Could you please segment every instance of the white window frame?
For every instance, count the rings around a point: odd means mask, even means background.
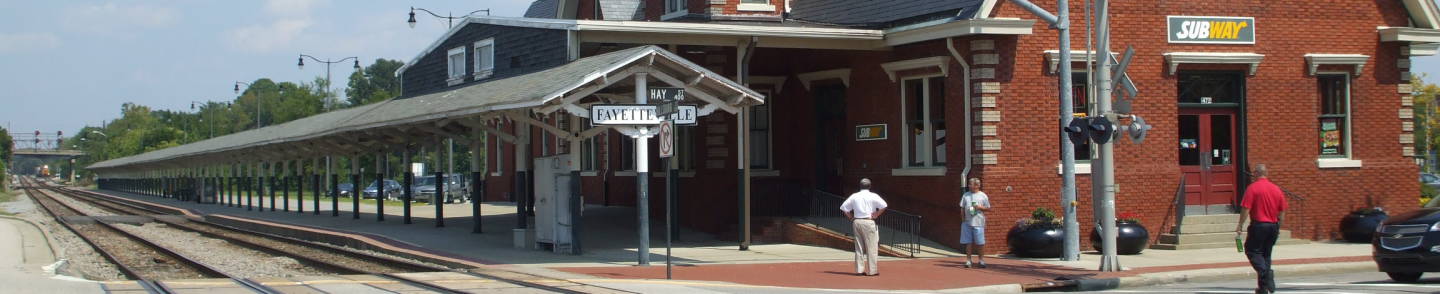
[[[495,62],[495,51],[494,38],[490,38],[475,42],[473,46],[474,54],[474,71],[473,80],[478,80],[487,78],[493,75]],[[489,57],[490,63],[491,64],[485,65],[480,62],[486,59],[481,57]],[[480,50],[483,47],[489,47],[488,52]],[[488,54],[488,56],[482,56],[482,54]]]
[[[688,0],[662,0],[664,9],[664,12],[661,17],[661,21],[684,16],[689,14],[688,4]]]
[[[1094,95],[1090,95],[1095,92],[1094,89],[1089,88],[1089,82],[1090,78],[1088,69],[1082,68],[1072,68],[1072,74],[1085,74],[1087,78],[1084,80],[1072,80],[1072,84],[1077,83],[1084,83],[1087,87],[1087,96],[1089,102],[1086,106],[1087,114],[1096,112],[1095,110]],[[1097,151],[1092,143],[1090,152],[1091,158],[1075,158],[1075,174],[1079,175],[1084,174],[1091,174],[1093,158],[1097,155]],[[1063,162],[1057,162],[1056,167],[1057,174],[1063,174]],[[1083,54],[1085,51],[1078,51]],[[1079,144],[1074,147],[1079,148]]]
[[[755,89],[755,91],[763,95],[767,99],[764,105],[767,109],[765,118],[767,122],[766,135],[766,139],[767,146],[763,146],[766,150],[766,168],[757,169],[752,165],[752,175],[757,171],[762,172],[766,175],[773,174],[770,172],[776,170],[774,157],[774,133],[775,131],[773,117],[775,100],[771,90],[765,89]],[[747,108],[747,118],[751,118],[752,122],[746,124],[753,130],[745,130],[749,132],[754,130],[753,118],[757,117],[754,106]],[[750,143],[754,144],[756,140],[751,140]],[[752,160],[755,158],[752,151]]]
[[[448,50],[446,55],[447,73],[447,85],[453,86],[459,84],[464,81],[466,65],[465,47],[461,46]],[[457,76],[457,66],[454,61],[454,59],[457,55],[460,58],[458,67],[459,73]]]
[[[1355,168],[1362,167],[1362,161],[1353,159],[1354,150],[1353,149],[1353,126],[1352,126],[1355,107],[1352,104],[1354,100],[1352,81],[1354,77],[1352,73],[1347,71],[1319,71],[1315,76],[1317,79],[1323,76],[1342,76],[1345,83],[1345,95],[1344,99],[1345,105],[1344,135],[1343,148],[1345,151],[1343,156],[1328,156],[1317,154],[1317,166],[1320,168]]]
[[[771,0],[741,0],[737,7],[737,11],[748,12],[776,12],[776,7]]]
[[[626,176],[633,177],[637,175],[638,173],[634,165],[638,164],[636,158],[635,159],[634,139],[622,134],[617,133],[610,139],[619,138],[616,148],[620,157],[618,161],[619,167],[616,167],[616,171],[613,172],[613,175],[622,177]],[[633,166],[626,166],[626,158],[630,158],[629,163]],[[633,147],[628,150],[625,149],[626,143]]]
[[[924,121],[925,133],[929,136],[927,142],[933,142],[934,130],[932,121],[930,117],[930,96],[931,92],[930,83],[931,78],[946,77],[944,73],[929,74],[906,76],[900,78],[898,83],[900,95],[900,117],[898,130],[905,132],[900,134],[902,146],[902,151],[900,161],[900,167],[892,170],[892,176],[944,176],[947,168],[943,165],[935,165],[933,156],[926,155],[921,166],[911,166],[909,158],[911,154],[911,144],[916,144],[912,140],[908,123],[908,116],[906,104],[907,92],[906,83],[915,80],[920,80],[923,89],[922,93],[926,96],[918,99],[922,104],[922,111],[925,116],[922,120]],[[928,144],[924,151],[933,155],[933,146]],[[944,96],[937,99],[945,99]]]

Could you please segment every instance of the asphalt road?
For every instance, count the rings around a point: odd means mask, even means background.
[[[1440,293],[1440,273],[1427,273],[1419,282],[1412,284],[1393,283],[1384,273],[1374,272],[1292,277],[1280,276],[1277,281],[1278,287],[1277,293],[1401,293],[1405,294],[1424,293]],[[1256,282],[1252,279],[1216,282],[1174,284],[1139,288],[1121,289],[1094,293],[1254,293]]]

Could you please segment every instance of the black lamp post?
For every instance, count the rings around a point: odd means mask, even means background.
[[[453,27],[453,20],[460,19],[466,18],[480,12],[484,12],[486,16],[490,15],[490,9],[484,9],[476,10],[461,16],[453,16],[453,14],[447,12],[447,15],[443,16],[422,8],[411,7],[411,9],[407,23],[413,30],[417,23],[415,10],[421,11],[429,14],[434,17],[444,19],[447,21],[447,27]]]
[[[327,96],[324,101],[326,110],[330,109],[329,101],[329,97],[331,94],[330,87],[332,86],[331,77],[331,65],[349,60],[353,61],[353,67],[356,71],[360,71],[361,67],[357,56],[347,57],[337,60],[331,60],[327,58],[323,60],[306,54],[300,54],[297,64],[297,67],[303,70],[304,66],[304,60],[308,58],[316,62],[322,63],[326,65],[326,83],[325,92]]]

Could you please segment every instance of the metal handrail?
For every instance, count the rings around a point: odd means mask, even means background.
[[[891,208],[887,208],[883,214],[876,220],[877,225],[890,228],[895,232],[880,237],[882,244],[898,250],[908,252],[912,258],[920,251],[919,237],[920,223],[923,217]],[[811,220],[812,225],[817,228],[824,228],[825,223],[818,220],[825,218],[843,218],[844,214],[839,208],[846,198],[819,190],[811,190],[811,204],[809,213],[805,218]],[[827,229],[853,237],[853,227],[840,224],[840,228],[828,227]]]
[[[1186,216],[1185,204],[1187,200],[1185,186],[1186,188],[1186,178],[1183,173],[1180,178],[1179,186],[1177,189],[1172,208],[1175,213],[1174,224],[1172,228],[1172,233],[1177,235],[1181,234],[1184,217]]]

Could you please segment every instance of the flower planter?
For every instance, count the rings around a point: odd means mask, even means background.
[[[1011,253],[1019,257],[1036,258],[1059,258],[1063,253],[1063,246],[1064,232],[1062,227],[1045,225],[1032,225],[1030,226],[1015,226],[1007,233],[1007,240]]]
[[[1116,242],[1117,250],[1117,254],[1124,255],[1134,255],[1139,254],[1149,245],[1149,232],[1144,226],[1136,222],[1127,222],[1121,221],[1115,223],[1118,230]],[[1090,233],[1090,239],[1092,246],[1095,250],[1100,251],[1102,247],[1100,234],[1100,230],[1098,227]]]
[[[1373,211],[1368,213],[1361,213],[1353,212],[1343,217],[1340,223],[1340,231],[1343,239],[1348,242],[1357,243],[1370,243],[1375,232],[1379,225],[1388,218],[1388,214],[1383,211]]]

